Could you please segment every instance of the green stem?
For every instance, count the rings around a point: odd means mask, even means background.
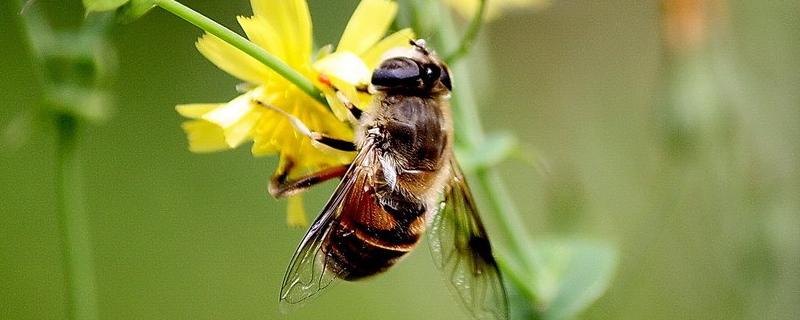
[[[85,196],[83,186],[81,162],[77,148],[78,121],[74,116],[66,114],[58,114],[54,116],[58,132],[56,178],[56,193],[59,217],[62,231],[64,252],[65,276],[67,288],[68,314],[68,319],[98,319],[97,303],[90,237],[89,232],[87,212],[84,203]]]
[[[509,241],[510,249],[521,258],[529,255],[529,246],[533,242],[524,226],[524,222],[521,218],[520,212],[509,195],[509,192],[502,178],[494,168],[483,167],[479,167],[475,173],[479,187],[483,192],[495,214],[495,219],[503,230],[509,237]]]
[[[467,30],[463,36],[457,49],[446,56],[444,60],[450,64],[454,63],[467,54],[471,48],[474,41],[478,34],[483,21],[483,17],[485,16],[487,0],[480,0],[478,7],[470,22]]]
[[[308,95],[327,107],[328,105],[326,99],[310,80],[282,61],[240,35],[184,5],[174,0],[157,0],[156,4],[160,7],[183,19],[188,22],[228,43],[262,63],[295,85]]]
[[[66,310],[68,319],[85,319],[92,320],[98,318],[98,308],[90,237],[89,232],[87,213],[84,205],[85,197],[82,179],[81,163],[77,147],[78,119],[72,115],[51,110],[50,114],[57,129],[55,180],[55,191],[57,215],[61,231],[64,269]],[[24,14],[19,15],[31,53],[35,61],[33,65],[40,82],[47,92],[53,80],[49,78],[43,67],[47,65],[44,53],[56,36],[38,10],[26,10]]]
[[[507,237],[509,249],[514,256],[527,258],[518,261],[525,270],[539,270],[538,259],[532,257],[529,248],[532,241],[524,226],[524,223],[517,208],[514,204],[501,177],[494,168],[479,165],[473,173],[477,179],[477,186],[489,203],[494,218],[501,230]],[[452,66],[457,81],[456,85],[460,85],[453,93],[453,114],[459,144],[470,152],[481,152],[477,149],[485,139],[485,134],[480,123],[477,103],[469,85],[469,69],[465,64],[455,62]],[[442,46],[447,49],[455,46],[456,32],[455,24],[447,10],[443,10],[440,26]]]

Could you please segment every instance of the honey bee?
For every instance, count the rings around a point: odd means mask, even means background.
[[[369,112],[363,112],[339,94],[357,122],[355,142],[339,140],[311,130],[297,119],[274,108],[290,119],[297,130],[317,142],[337,149],[357,152],[352,164],[333,168],[291,181],[285,176],[272,177],[269,193],[279,197],[296,193],[325,180],[341,177],[341,182],[300,243],[290,262],[281,287],[280,299],[283,304],[296,304],[316,295],[338,279],[350,281],[362,279],[386,271],[415,247],[427,229],[431,251],[438,268],[443,271],[451,288],[475,319],[508,319],[507,297],[488,238],[469,188],[453,153],[453,127],[448,99],[452,88],[449,68],[436,55],[427,49],[423,40],[412,40],[410,49],[387,56],[374,71],[368,91],[373,94],[372,107]]]

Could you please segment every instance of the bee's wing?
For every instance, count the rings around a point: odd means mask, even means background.
[[[345,277],[345,274],[334,274],[327,267],[333,261],[323,249],[323,245],[330,235],[332,227],[340,217],[341,209],[349,193],[354,190],[361,190],[366,180],[364,168],[368,167],[369,163],[373,159],[371,146],[367,145],[362,148],[331,197],[298,246],[286,271],[280,293],[280,300],[284,308],[288,304],[297,304],[315,295],[333,283],[336,279]]]
[[[434,215],[429,232],[429,244],[434,261],[443,273],[451,290],[458,295],[463,305],[470,311],[474,318],[484,320],[505,320],[509,318],[506,293],[497,264],[493,256],[487,234],[478,214],[471,192],[457,162],[452,159],[451,164],[452,177],[445,190],[443,203],[438,212]]]

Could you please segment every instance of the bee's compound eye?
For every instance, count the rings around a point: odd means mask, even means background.
[[[445,87],[449,90],[452,90],[452,85],[450,75],[448,69],[449,68],[444,67],[441,73],[440,80]]]
[[[373,85],[386,87],[407,86],[415,84],[420,77],[420,70],[415,62],[407,58],[392,58],[383,62],[373,73],[371,81]]]
[[[433,64],[426,64],[420,67],[424,70],[422,70],[423,80],[426,85],[432,85],[434,81],[435,81],[439,78],[441,73],[441,69],[437,65]]]

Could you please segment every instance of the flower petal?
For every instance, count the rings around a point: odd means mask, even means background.
[[[276,141],[275,136],[282,134],[278,129],[279,124],[282,119],[267,112],[260,120],[256,127],[253,135],[254,139],[254,142],[251,148],[251,153],[255,156],[263,156],[275,154],[276,152],[280,151],[280,144]]]
[[[262,156],[273,155],[279,151],[276,145],[271,143],[264,143],[264,139],[258,139],[258,137],[254,137],[254,142],[251,148],[251,153],[257,157]]]
[[[409,41],[416,38],[415,34],[411,29],[407,28],[398,31],[385,38],[369,49],[363,54],[361,56],[368,69],[374,70],[382,60],[384,53],[394,48],[401,47],[410,47]]]
[[[308,223],[308,222],[303,204],[303,199],[301,195],[296,195],[288,198],[287,209],[287,225],[290,227],[305,227]]]
[[[239,146],[252,136],[251,133],[262,116],[262,111],[258,109],[252,102],[252,92],[240,96],[228,103],[222,106],[202,115],[202,119],[217,125],[224,130],[224,135],[226,143],[232,148]]]
[[[395,2],[387,0],[362,0],[351,17],[344,31],[337,47],[337,51],[349,51],[354,53],[360,55],[380,40],[380,39],[387,31],[397,12],[398,7]]]
[[[368,84],[370,80],[371,71],[358,56],[350,52],[337,52],[326,56],[313,64],[313,66],[316,71],[329,77],[334,77],[351,85]]]
[[[229,146],[226,142],[222,128],[212,123],[201,120],[191,120],[183,122],[182,127],[187,135],[187,139],[189,143],[189,150],[196,153],[206,153],[230,149]]]
[[[224,105],[225,104],[184,104],[182,105],[177,105],[176,110],[179,114],[187,118],[194,119],[199,119],[205,114],[215,109]]]
[[[249,113],[254,111],[251,94],[246,93],[219,107],[203,115],[202,119],[216,124],[224,129],[234,125]]]
[[[231,148],[237,147],[246,141],[252,138],[252,132],[262,116],[260,112],[253,111],[246,114],[237,122],[235,124],[224,130],[225,140]]]
[[[344,95],[349,100],[362,110],[366,109],[368,100],[363,104],[355,88],[358,85],[369,84],[370,80],[371,72],[359,57],[352,53],[348,52],[336,52],[325,57],[314,63],[313,68],[322,75],[328,78]],[[347,121],[350,113],[333,91],[325,83],[318,86],[322,89],[331,108],[337,118],[342,121]]]
[[[250,40],[267,51],[283,60],[286,55],[280,39],[280,35],[269,22],[263,20],[257,17],[243,17],[241,16],[236,18],[249,39]]]
[[[268,23],[278,37],[269,40],[279,43],[283,48],[283,55],[279,56],[283,61],[292,66],[302,66],[309,63],[312,47],[311,19],[307,4],[305,0],[251,0],[253,11],[256,18]]]
[[[197,49],[209,60],[222,70],[244,81],[252,83],[259,84],[263,82],[268,78],[271,71],[264,65],[233,46],[210,34],[205,34],[199,38],[196,44]]]

